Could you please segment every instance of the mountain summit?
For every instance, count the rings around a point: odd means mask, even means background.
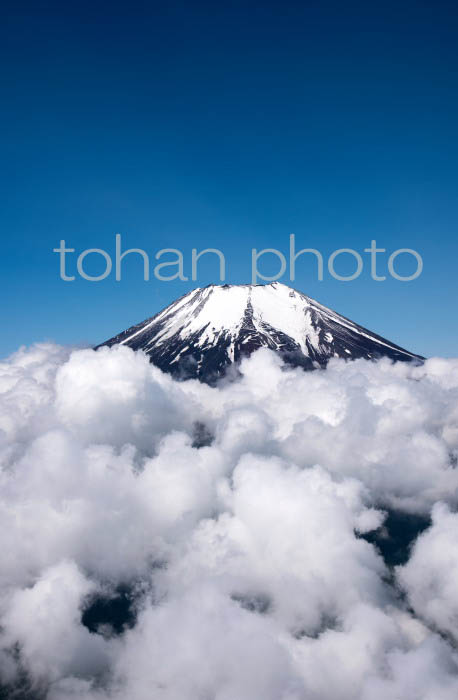
[[[128,329],[101,345],[125,344],[135,350],[142,349],[154,364],[165,371],[182,378],[193,377],[211,383],[225,374],[229,366],[261,347],[268,347],[281,355],[285,362],[308,369],[324,367],[331,357],[376,359],[385,356],[397,361],[423,360],[420,356],[411,353],[364,328],[299,292],[282,284],[276,282],[268,285],[212,285],[194,290],[179,299],[154,316]]]

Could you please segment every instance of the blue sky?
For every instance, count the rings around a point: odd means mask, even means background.
[[[287,253],[289,234],[295,233],[297,246],[318,248],[326,259],[336,248],[354,248],[366,258],[363,274],[353,282],[342,283],[326,275],[320,283],[311,260],[298,261],[294,287],[408,349],[427,355],[456,355],[458,328],[456,321],[458,237],[457,10],[452,2],[317,3],[299,2],[169,3],[23,3],[10,7],[0,32],[3,98],[0,139],[2,157],[0,274],[2,297],[0,355],[4,356],[21,345],[47,339],[63,343],[98,343],[152,314],[193,287],[218,281],[216,264],[202,264],[197,282],[143,282],[140,262],[126,259],[121,283],[112,275],[100,283],[60,281],[58,256],[52,252],[62,238],[79,253],[88,248],[103,248],[112,255],[116,233],[121,233],[125,247],[141,247],[153,257],[157,250],[170,247],[182,250],[189,275],[191,248],[217,247],[226,254],[228,283],[249,282],[251,248],[275,247]],[[383,284],[371,280],[366,249],[373,238],[390,253],[399,248],[414,248],[424,257],[424,271],[419,278],[406,284],[389,278]],[[88,260],[87,272],[100,272],[100,260]],[[398,258],[400,272],[409,273],[409,260]]]

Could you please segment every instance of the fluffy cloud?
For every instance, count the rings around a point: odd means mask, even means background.
[[[244,362],[240,379],[211,388],[194,381],[176,382],[148,363],[147,357],[123,347],[71,351],[48,344],[20,351],[0,365],[0,677],[0,695],[37,700],[209,700],[377,700],[388,697],[416,700],[450,700],[458,695],[458,660],[452,640],[458,640],[458,561],[456,557],[458,481],[458,361],[434,359],[419,367],[404,364],[332,361],[326,371],[305,372],[284,367],[276,356],[264,349]],[[413,531],[411,543],[390,527],[400,515],[431,526]],[[392,569],[387,547],[402,547],[403,566]]]
[[[63,561],[44,571],[40,577],[31,587],[15,590],[9,599],[8,606],[2,619],[4,645],[15,643],[20,646],[22,659],[36,682],[58,680],[62,674],[96,673],[105,659],[102,639],[97,635],[92,635],[80,623],[80,607],[82,599],[93,589],[94,584],[84,577],[74,562]]]
[[[434,506],[432,516],[432,526],[417,539],[411,556],[407,564],[397,569],[398,578],[408,595],[409,601],[416,613],[427,622],[439,630],[446,633],[458,641],[458,550],[456,544],[458,540],[458,513],[452,512],[445,504],[439,503]]]

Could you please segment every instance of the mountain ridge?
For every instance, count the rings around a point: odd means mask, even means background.
[[[227,372],[228,368],[260,347],[268,347],[281,355],[286,363],[308,369],[324,367],[333,356],[347,359],[388,357],[395,361],[422,361],[424,357],[410,352],[334,311],[302,293],[278,282],[261,285],[210,285],[192,290],[153,316],[127,329],[96,347],[124,344],[135,350],[143,350],[155,365],[179,378],[194,377],[211,384]]]

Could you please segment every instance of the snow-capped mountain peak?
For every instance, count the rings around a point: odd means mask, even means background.
[[[134,349],[141,349],[149,355],[152,362],[164,370],[183,377],[195,377],[211,382],[226,372],[228,366],[261,347],[268,347],[280,353],[286,362],[308,368],[324,366],[331,357],[376,359],[381,356],[387,356],[394,360],[422,360],[420,356],[413,354],[373,333],[299,292],[281,283],[275,282],[267,285],[213,285],[193,290],[151,318],[129,329],[109,340],[102,345],[124,344]]]

